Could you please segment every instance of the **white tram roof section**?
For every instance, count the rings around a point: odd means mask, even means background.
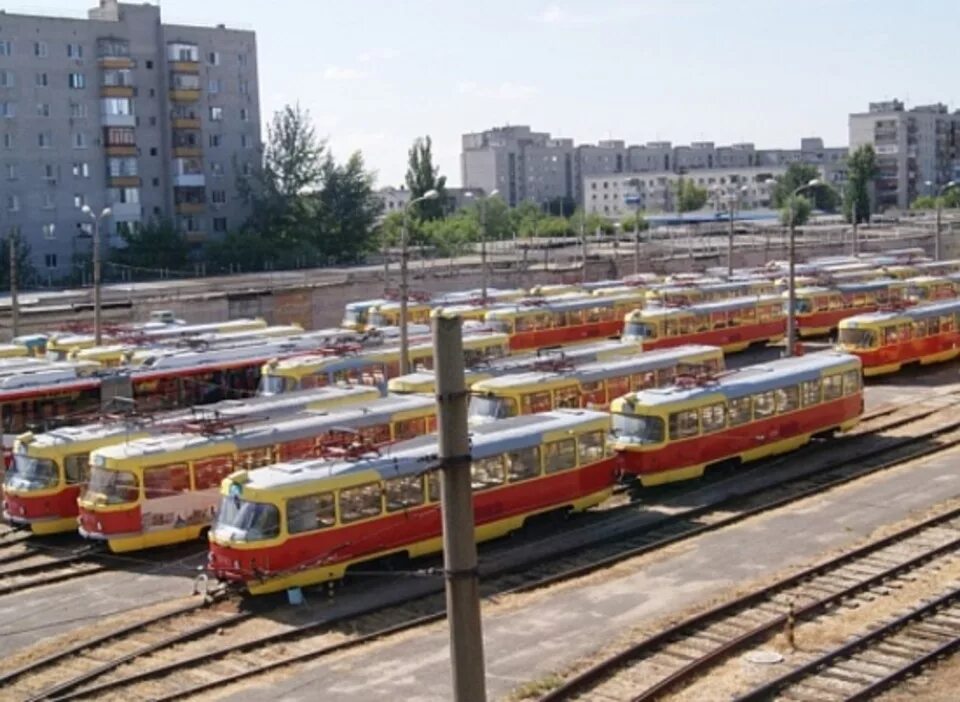
[[[861,363],[857,356],[836,351],[824,351],[807,355],[780,359],[747,367],[718,376],[715,381],[694,385],[675,385],[670,387],[649,389],[627,395],[626,405],[637,407],[651,407],[667,405],[718,395],[729,400],[789,385],[820,378],[825,371],[848,369],[860,369]]]
[[[418,395],[399,395],[371,401],[365,405],[326,411],[312,411],[275,421],[242,424],[213,433],[192,432],[188,433],[174,433],[138,439],[97,449],[93,454],[107,459],[122,460],[200,448],[221,443],[234,445],[241,450],[310,438],[329,431],[360,428],[384,422],[395,413],[428,409],[436,404],[432,398]]]
[[[243,400],[225,400],[215,403],[149,416],[119,417],[115,419],[81,425],[61,427],[40,434],[30,435],[29,444],[44,448],[98,440],[125,434],[175,432],[180,425],[207,421],[242,421],[248,418],[251,423],[287,419],[299,412],[310,412],[312,417],[321,414],[323,410],[310,410],[310,405],[323,400],[337,398],[349,403],[352,397],[363,398],[370,394],[370,387],[344,386],[327,386],[320,388],[294,391],[275,396],[257,396]]]
[[[930,317],[955,314],[960,313],[960,298],[946,300],[897,310],[873,312],[854,316],[841,320],[840,325],[846,328],[856,329],[861,325],[885,323],[897,320],[905,320],[924,319]]]
[[[772,304],[783,305],[783,298],[779,295],[751,295],[710,302],[680,306],[652,306],[644,308],[641,312],[643,319],[666,317],[682,313],[705,314],[716,312],[723,312],[750,307],[760,304]]]
[[[610,305],[614,305],[619,302],[625,302],[639,305],[641,292],[638,288],[636,295],[620,295],[598,296],[575,293],[565,300],[555,297],[545,298],[544,303],[510,305],[506,305],[492,309],[487,314],[488,318],[495,319],[502,315],[507,315],[533,313],[540,311],[547,312],[572,311]]]
[[[10,390],[48,386],[55,386],[72,382],[94,380],[98,380],[93,374],[100,368],[99,364],[91,361],[81,363],[52,363],[45,366],[20,368],[7,375],[0,376],[0,392]]]
[[[438,465],[436,434],[430,434],[389,446],[380,453],[352,461],[315,459],[286,462],[252,470],[247,473],[248,481],[241,485],[259,490],[287,487],[319,480],[373,470],[378,472],[381,479],[418,475]],[[543,434],[572,430],[590,420],[609,421],[609,414],[590,410],[556,410],[534,415],[525,415],[492,422],[470,428],[471,454],[475,458],[541,445]]]

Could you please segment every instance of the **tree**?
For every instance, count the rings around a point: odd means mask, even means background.
[[[799,188],[808,184],[814,180],[820,180],[820,173],[816,166],[802,163],[791,163],[785,174],[776,178],[776,184],[773,190],[772,199],[774,207],[783,208],[792,194]],[[825,212],[835,212],[840,204],[840,196],[834,189],[826,185],[821,185],[809,190],[807,194],[815,208]]]
[[[918,210],[929,210],[937,208],[937,202],[938,198],[929,195],[925,195],[916,198],[911,204],[911,209]]]
[[[781,223],[785,226],[789,226],[792,218],[794,226],[800,226],[804,224],[808,221],[813,208],[812,202],[802,195],[796,195],[790,197],[785,201],[781,210]]]
[[[251,216],[246,226],[267,239],[285,243],[308,240],[314,224],[314,212],[304,194],[317,189],[323,175],[325,143],[317,137],[308,112],[297,106],[288,105],[276,113],[267,129],[267,138],[261,167],[248,175],[239,175],[237,184],[240,195],[251,208]]]
[[[19,288],[31,287],[36,281],[36,271],[31,262],[31,247],[21,234],[17,238],[16,256],[17,260],[17,279]],[[0,238],[0,289],[9,291],[10,283],[10,252],[9,248],[10,236]]]
[[[538,236],[540,223],[544,218],[544,214],[540,208],[532,202],[528,201],[523,201],[509,212],[513,229],[520,237]]]
[[[515,231],[511,217],[511,210],[500,196],[496,196],[488,197],[482,203],[477,203],[469,209],[478,222],[485,221],[486,235],[487,240],[511,239]]]
[[[566,196],[552,198],[543,204],[543,210],[549,215],[556,215],[565,217],[569,217],[575,212],[577,207],[575,199]]]
[[[938,197],[927,195],[917,197],[911,205],[911,208],[917,210],[935,209],[939,201],[941,207],[947,209],[956,208],[960,208],[960,188],[955,187],[947,190],[942,196]]]
[[[436,190],[438,194],[438,198],[421,202],[414,206],[420,219],[427,220],[443,219],[447,211],[446,176],[439,175],[438,168],[433,165],[432,156],[432,142],[430,136],[415,140],[409,152],[408,159],[408,168],[405,179],[407,187],[411,195],[411,199],[417,199],[429,191]]]
[[[699,187],[690,180],[680,177],[676,184],[676,195],[677,211],[681,213],[699,210],[706,204],[708,197],[708,193],[706,189]]]
[[[374,236],[374,227],[383,205],[373,194],[373,176],[364,169],[364,163],[360,152],[356,152],[341,166],[328,154],[321,167],[320,180],[323,186],[309,197],[315,202],[317,225],[310,243],[322,255],[339,263],[358,262],[368,250],[379,248]]]
[[[871,211],[870,195],[873,182],[877,175],[876,154],[872,145],[866,144],[856,149],[848,160],[848,180],[845,192],[844,205],[844,215],[848,221],[869,222]]]
[[[113,262],[120,265],[147,270],[181,270],[187,268],[189,264],[191,247],[184,234],[168,219],[151,221],[137,229],[121,231],[121,237],[126,246],[112,249],[110,253]]]
[[[583,209],[579,209],[569,218],[570,228],[579,237],[582,228],[583,232],[588,236],[594,236],[598,230],[605,235],[611,234],[615,230],[614,223],[609,219],[595,212],[584,215]]]
[[[637,221],[639,217],[639,231],[645,231],[649,228],[649,224],[641,212],[639,215],[633,214],[625,216],[621,221],[622,230],[626,233],[632,233],[636,227]]]

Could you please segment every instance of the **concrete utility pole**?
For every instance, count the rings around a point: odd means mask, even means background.
[[[481,296],[482,304],[487,305],[488,289],[487,251],[486,247],[487,239],[486,211],[487,201],[491,198],[499,195],[499,189],[494,189],[488,194],[482,197],[468,191],[463,195],[467,198],[477,198],[480,211],[480,222],[481,226],[480,237],[481,273]]]
[[[19,232],[18,227],[11,226],[8,244],[9,250],[9,264],[10,286],[11,308],[11,338],[16,338],[19,334],[19,320],[17,250],[18,246]]]
[[[89,205],[83,205],[82,212],[92,218],[94,227],[93,236],[93,247],[92,256],[93,260],[94,324],[95,345],[100,347],[102,340],[101,297],[101,268],[100,245],[100,222],[111,215],[110,207],[105,207],[99,215],[95,215]]]
[[[400,374],[405,375],[410,372],[409,363],[408,307],[408,229],[409,211],[412,206],[422,201],[436,199],[440,194],[435,190],[430,190],[423,195],[408,202],[404,209],[401,238],[400,287],[399,291],[400,299]]]
[[[581,209],[580,228],[580,234],[581,242],[583,263],[581,281],[585,284],[588,280],[587,266],[588,260],[588,245],[585,227],[585,209]]]
[[[453,699],[457,702],[481,702],[486,699],[482,631],[480,608],[471,477],[470,443],[467,422],[467,395],[465,383],[461,318],[438,311],[433,314],[434,361],[437,387],[441,501],[443,533],[444,570],[446,581],[446,603],[450,635]]]
[[[795,243],[795,218],[794,199],[805,190],[817,187],[823,183],[818,179],[814,179],[794,190],[788,202],[789,216],[788,261],[789,266],[788,273],[788,299],[787,322],[787,343],[786,356],[794,356],[797,335],[796,328],[796,316]]]
[[[941,260],[942,216],[942,200],[945,193],[952,188],[957,187],[960,183],[953,181],[949,181],[937,190],[936,201],[936,224],[934,244],[934,259],[938,261]],[[925,183],[928,187],[933,185],[931,181],[926,181]]]
[[[636,201],[634,231],[634,262],[633,271],[635,276],[640,273],[640,233],[639,224],[641,213],[641,181],[637,178],[632,178],[629,182],[636,190]]]

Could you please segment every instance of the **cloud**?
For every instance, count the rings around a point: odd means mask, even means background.
[[[348,67],[336,66],[331,65],[326,67],[322,75],[324,80],[333,81],[346,81],[357,80],[366,76],[363,72],[353,68]]]
[[[537,89],[529,85],[507,81],[494,85],[481,85],[474,82],[462,82],[457,87],[457,92],[462,95],[481,98],[508,101],[517,101],[529,99],[538,93]]]
[[[572,14],[561,7],[557,5],[550,5],[537,15],[535,19],[540,22],[547,24],[554,24],[569,23],[575,18]]]
[[[358,57],[358,61],[362,63],[371,63],[391,60],[397,58],[399,52],[393,48],[385,47],[380,47],[376,48],[372,48],[362,53]]]

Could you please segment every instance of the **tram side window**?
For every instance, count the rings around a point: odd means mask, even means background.
[[[188,469],[186,464],[174,464],[165,466],[144,469],[144,477],[145,499],[152,499],[166,497],[189,491],[190,487]]]
[[[583,406],[588,407],[592,406],[599,407],[606,405],[606,398],[604,388],[603,381],[595,381],[593,382],[584,382],[581,386]]]
[[[540,473],[540,452],[538,446],[535,446],[507,453],[506,456],[506,461],[508,480],[512,483],[538,477]]]
[[[843,378],[842,382],[844,395],[851,395],[856,393],[859,391],[861,383],[861,376],[859,370],[852,370],[843,372]]]
[[[669,433],[671,439],[681,439],[696,436],[699,432],[698,413],[696,409],[677,412],[669,414]]]
[[[64,462],[65,475],[67,484],[78,484],[87,482],[89,477],[89,453],[67,455]]]
[[[830,375],[823,378],[823,398],[825,402],[839,398],[842,394],[842,377],[838,374]]]
[[[426,419],[423,417],[418,417],[405,420],[400,420],[395,423],[395,440],[399,441],[402,440],[416,437],[426,433]]]
[[[811,381],[804,381],[801,385],[801,391],[802,403],[804,407],[815,405],[820,402],[821,382],[819,378]]]
[[[776,389],[775,394],[776,411],[779,414],[793,411],[799,408],[799,390],[798,386],[790,386],[784,388]]]
[[[603,458],[605,454],[605,435],[603,431],[596,431],[582,434],[578,438],[578,452],[580,465],[586,465],[597,462]]]
[[[548,411],[552,409],[551,402],[551,394],[548,390],[543,392],[533,393],[523,395],[521,399],[522,414],[531,414]]]
[[[751,421],[752,417],[752,410],[751,397],[747,396],[738,398],[731,399],[728,404],[728,413],[729,423],[731,427],[745,424]]]
[[[828,302],[828,306],[829,310],[836,310],[844,308],[844,298],[840,295],[830,295]]]
[[[666,319],[663,324],[664,328],[664,336],[669,337],[674,337],[679,335],[679,327],[678,323],[676,319]]]
[[[630,391],[630,384],[628,376],[622,376],[618,377],[610,378],[606,381],[607,389],[607,397],[611,400],[629,393]]]
[[[706,406],[700,409],[700,416],[703,433],[708,433],[724,429],[726,424],[726,415],[724,402]]]
[[[501,454],[495,456],[474,460],[471,464],[472,489],[476,491],[492,488],[503,484],[504,480],[504,468]]]
[[[567,313],[567,320],[568,326],[576,326],[584,324],[584,315],[583,310],[572,310]]]
[[[756,308],[752,306],[743,309],[740,314],[741,320],[741,324],[751,324],[755,323],[756,319]]]
[[[955,331],[954,318],[949,315],[945,315],[940,317],[940,328],[942,333],[947,333]]]
[[[201,490],[214,488],[219,486],[223,478],[230,474],[233,470],[233,465],[231,460],[226,457],[217,457],[210,459],[195,461],[193,465],[195,490]]]
[[[773,415],[776,407],[774,395],[773,391],[755,394],[753,398],[755,418],[765,418]]]
[[[269,448],[259,448],[240,453],[237,457],[235,465],[237,469],[245,469],[250,470],[272,464]]]
[[[888,327],[883,328],[883,336],[882,345],[892,345],[898,343],[898,337],[897,326],[893,325]]]
[[[650,388],[655,387],[656,383],[656,378],[655,373],[651,371],[652,372],[634,374],[631,379],[632,385],[634,390],[637,391]]]
[[[363,428],[359,430],[359,435],[362,440],[369,443],[377,445],[388,443],[391,441],[389,424],[385,423],[381,423],[373,426]],[[410,437],[402,437],[405,438],[412,438]]]
[[[577,453],[575,440],[571,438],[553,442],[547,443],[544,448],[545,464],[545,470],[548,474],[570,469],[575,468],[577,461],[576,457]]]
[[[377,516],[381,513],[381,488],[379,483],[368,483],[355,487],[341,489],[338,496],[341,522],[348,523]]]
[[[676,376],[673,368],[668,367],[666,368],[661,368],[656,370],[656,387],[662,387],[667,386],[673,382]]]
[[[439,470],[432,470],[426,473],[427,485],[427,497],[429,501],[436,502],[440,500]]]
[[[333,493],[328,492],[288,499],[286,504],[288,533],[295,534],[331,527],[335,524],[335,509]]]
[[[577,408],[580,404],[580,394],[576,387],[568,387],[564,388],[559,388],[554,391],[554,399],[553,404],[555,408]]]
[[[939,317],[932,317],[927,320],[927,331],[928,335],[935,335],[940,333],[940,322]]]
[[[422,477],[414,475],[415,476],[404,476],[385,480],[384,489],[386,500],[386,508],[388,512],[400,511],[423,504],[424,500]]]

